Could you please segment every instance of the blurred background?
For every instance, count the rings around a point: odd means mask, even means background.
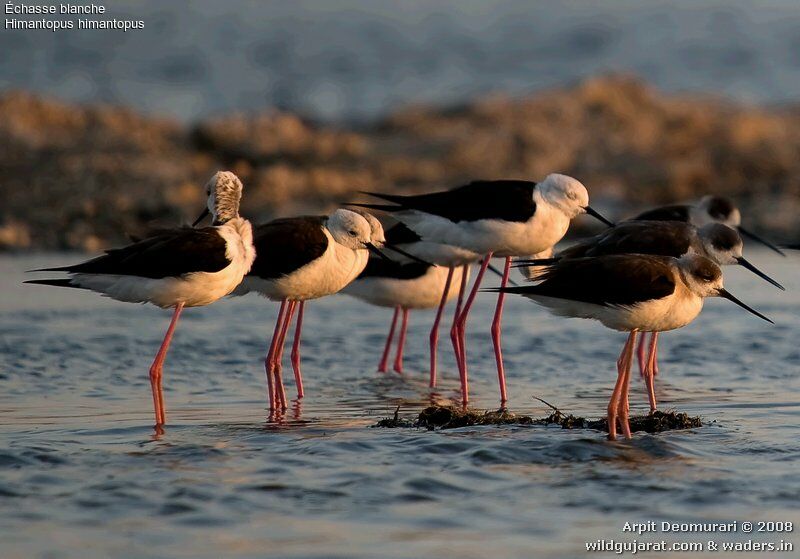
[[[108,0],[106,14],[90,18],[143,20],[144,30],[0,30],[0,249],[99,249],[119,242],[149,226],[187,222],[204,206],[202,184],[218,168],[234,169],[245,181],[244,214],[256,219],[327,209],[365,189],[416,191],[448,188],[478,177],[539,179],[551,171],[572,174],[586,184],[597,207],[617,219],[649,205],[685,201],[709,193],[727,194],[743,207],[744,223],[779,240],[798,240],[800,224],[800,3],[792,0],[753,1],[537,2],[487,0],[192,1]]]

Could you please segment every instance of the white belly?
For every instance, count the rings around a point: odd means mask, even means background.
[[[570,220],[564,213],[546,204],[539,204],[533,217],[525,222],[510,222],[492,219],[455,223],[441,217],[412,210],[399,212],[394,215],[420,235],[424,240],[454,245],[482,255],[492,252],[497,256],[522,256],[541,252],[555,245],[566,233]]]
[[[693,321],[702,310],[703,299],[697,296],[681,297],[672,295],[661,299],[646,302],[630,307],[609,307],[549,297],[531,296],[534,301],[547,308],[556,315],[568,317],[594,319],[599,321],[607,327],[615,330],[626,331],[636,330],[650,332],[659,332],[672,330],[683,327]]]
[[[93,290],[120,301],[136,303],[148,302],[163,308],[173,307],[182,301],[186,307],[204,306],[212,303],[232,292],[241,281],[247,271],[239,260],[216,273],[198,272],[189,274],[181,278],[176,277],[157,279],[129,276],[90,274],[76,274],[72,279],[76,284]]]
[[[391,308],[398,306],[411,309],[423,309],[434,308],[439,305],[445,285],[448,272],[448,268],[437,266],[429,268],[424,275],[414,279],[400,279],[381,277],[369,277],[357,280],[346,287],[342,292],[374,305]],[[448,300],[456,296],[459,290],[462,273],[462,268],[455,268],[448,295]]]
[[[276,301],[287,299],[294,300],[306,300],[319,298],[337,293],[357,277],[365,268],[369,255],[366,249],[354,250],[343,246],[329,238],[328,247],[324,254],[312,262],[283,277],[267,280],[252,276],[246,276],[233,295],[243,295],[252,291]]]
[[[226,242],[226,256],[231,262],[228,266],[217,272],[194,272],[181,277],[174,277],[155,279],[136,276],[101,274],[73,274],[71,280],[82,287],[88,288],[120,301],[138,303],[148,302],[163,308],[173,307],[181,302],[188,307],[208,305],[229,294],[238,286],[254,262],[255,252],[252,242],[252,232],[250,223],[242,218],[236,218],[216,229]]]

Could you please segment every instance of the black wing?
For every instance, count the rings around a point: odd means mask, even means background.
[[[561,258],[571,258],[620,254],[644,254],[677,257],[681,256],[689,250],[692,240],[696,233],[694,227],[688,224],[674,221],[628,221],[619,223],[615,226],[594,237],[582,241],[562,251],[557,255]]]
[[[384,231],[387,244],[392,245],[405,244],[417,242],[421,241],[421,237],[411,229],[402,223],[399,223]]]
[[[254,244],[256,251],[256,259],[248,275],[266,279],[275,279],[295,271],[323,255],[328,247],[328,239],[323,230],[327,218],[323,216],[302,216],[298,217],[277,219],[254,228]]]
[[[592,258],[565,259],[550,267],[543,273],[543,281],[536,285],[506,288],[504,292],[526,295],[538,295],[582,302],[605,306],[630,306],[643,302],[662,298],[670,295],[676,290],[669,258],[645,255],[610,255]]]
[[[229,265],[230,261],[226,256],[226,242],[213,227],[197,229],[187,228],[163,230],[149,237],[122,248],[108,250],[104,255],[76,265],[57,268],[50,268],[36,271],[59,271],[75,273],[123,275],[157,279],[169,277],[178,277],[195,272],[218,272]]]
[[[631,219],[636,220],[665,221],[669,221],[690,222],[690,205],[671,205],[655,208],[644,212]]]
[[[531,218],[535,212],[536,205],[533,199],[533,193],[536,183],[527,181],[513,180],[499,180],[495,181],[476,181],[452,190],[413,196],[407,196],[373,193],[368,194],[399,205],[395,210],[412,209],[440,216],[455,222],[468,221],[476,221],[484,219],[499,219],[507,221],[524,222]]]
[[[404,280],[409,280],[418,278],[424,275],[431,266],[430,265],[416,262],[404,263],[399,263],[379,258],[370,258],[363,272],[359,275],[359,279],[367,278],[371,277],[376,278],[390,278]]]

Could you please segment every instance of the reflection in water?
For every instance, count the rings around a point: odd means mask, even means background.
[[[383,336],[385,313],[345,298],[323,300],[308,309],[307,321],[315,324],[315,337],[307,339],[306,397],[279,416],[267,416],[260,333],[272,310],[244,299],[227,301],[191,314],[174,340],[165,387],[172,411],[164,433],[152,432],[146,355],[162,333],[151,327],[164,313],[156,308],[135,309],[88,295],[55,291],[33,297],[21,283],[23,270],[50,264],[40,259],[0,259],[0,343],[2,347],[0,410],[0,544],[4,557],[260,557],[264,556],[531,557],[583,556],[583,541],[621,536],[620,525],[639,519],[690,520],[797,519],[800,399],[796,334],[800,325],[800,279],[793,268],[798,261],[756,252],[752,258],[789,284],[783,294],[735,270],[726,271],[726,282],[775,319],[776,327],[762,326],[723,302],[709,301],[695,324],[666,338],[658,390],[664,406],[704,417],[705,426],[697,430],[635,436],[632,441],[608,443],[600,432],[521,426],[479,427],[440,431],[370,428],[383,417],[416,415],[424,406],[458,399],[458,379],[451,356],[443,351],[441,385],[433,392],[427,386],[427,326],[420,316],[409,333],[404,376],[378,374],[361,348]],[[534,395],[565,411],[592,418],[602,415],[616,375],[609,366],[623,337],[586,321],[557,319],[524,302],[507,308],[507,364],[511,411],[543,417],[551,410]],[[488,328],[472,333],[474,407],[496,408],[496,380]],[[647,412],[644,385],[637,379],[631,402],[633,413]],[[488,324],[494,302],[479,298],[476,324]]]

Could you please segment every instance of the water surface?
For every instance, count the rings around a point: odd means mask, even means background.
[[[0,258],[0,546],[3,558],[320,557],[585,557],[584,542],[600,538],[635,539],[619,531],[626,521],[800,520],[800,436],[800,346],[800,255],[785,259],[758,251],[750,258],[788,287],[783,294],[742,270],[726,270],[727,287],[777,322],[771,327],[723,300],[710,301],[694,325],[662,337],[662,372],[657,386],[662,406],[702,416],[706,426],[696,430],[637,436],[630,442],[608,443],[600,432],[514,426],[465,428],[442,432],[369,428],[379,418],[391,415],[397,405],[410,417],[431,399],[455,397],[458,383],[450,353],[442,351],[442,386],[435,396],[425,386],[429,313],[413,314],[404,376],[374,372],[390,313],[339,296],[313,303],[307,308],[304,356],[307,397],[279,423],[267,421],[262,360],[278,306],[253,296],[184,312],[164,372],[169,426],[161,438],[154,437],[147,370],[170,318],[165,310],[110,301],[91,293],[22,285],[23,269],[73,262],[76,255]],[[537,395],[572,413],[601,417],[615,380],[614,361],[625,337],[591,322],[553,318],[527,301],[511,298],[504,325],[509,389],[513,411],[545,416],[547,409],[531,397]],[[497,392],[488,326],[494,302],[485,295],[476,306],[469,349],[474,406],[495,407]],[[632,388],[634,413],[647,410],[644,387],[637,377]],[[704,541],[709,537],[676,536],[667,540]],[[780,540],[753,534],[756,541]]]

